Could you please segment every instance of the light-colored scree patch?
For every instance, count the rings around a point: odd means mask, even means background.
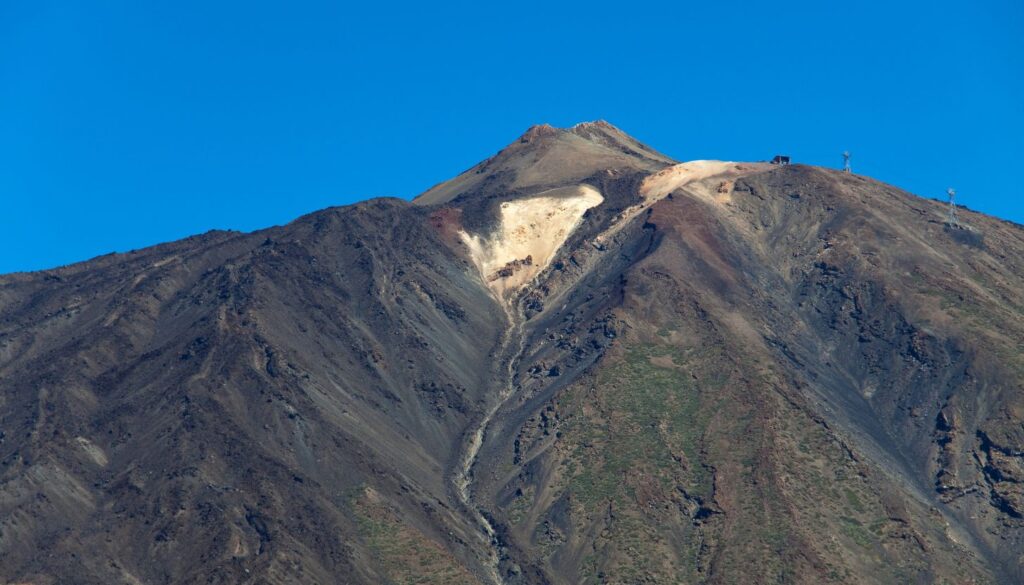
[[[733,181],[736,177],[766,168],[768,164],[754,163],[739,163],[726,161],[704,160],[696,160],[667,167],[645,178],[639,189],[641,201],[623,210],[613,222],[610,228],[596,238],[597,243],[603,243],[639,214],[658,201],[684,186],[694,191],[695,195],[706,196],[720,205],[731,201]],[[713,189],[703,184],[704,180],[715,176],[723,180],[716,181]]]
[[[738,163],[725,161],[697,160],[671,166],[645,178],[640,187],[640,193],[645,202],[652,203],[663,198],[677,189],[690,182],[725,173],[736,168]]]
[[[85,437],[80,436],[75,438],[75,441],[83,451],[93,462],[102,467],[108,466],[108,458],[104,451]]]
[[[496,231],[485,236],[459,231],[460,236],[469,249],[471,257],[486,284],[499,299],[504,299],[507,293],[516,291],[528,283],[548,266],[557,251],[579,224],[585,211],[601,203],[605,198],[588,184],[545,191],[534,197],[503,202],[500,208],[499,224]]]

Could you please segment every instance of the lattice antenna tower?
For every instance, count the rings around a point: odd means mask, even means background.
[[[947,223],[952,227],[961,227],[958,216],[955,201],[956,190],[951,187],[947,189],[948,201],[949,199],[948,218]]]
[[[845,173],[852,173],[851,168],[850,161],[851,155],[849,151],[844,151],[842,154],[844,162],[844,165],[843,169]]]

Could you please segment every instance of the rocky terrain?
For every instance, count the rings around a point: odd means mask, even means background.
[[[248,234],[223,231],[43,272],[0,276],[0,582],[41,584],[332,583],[632,584],[637,583],[1018,583],[1024,571],[1024,227],[964,210],[961,227],[948,226],[945,206],[862,176],[808,166],[671,160],[601,121],[563,129],[537,125],[497,155],[412,200],[380,199],[311,214],[286,225]]]

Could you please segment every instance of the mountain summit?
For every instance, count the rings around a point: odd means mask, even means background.
[[[676,162],[634,139],[607,122],[599,121],[579,124],[568,129],[559,129],[545,124],[531,127],[517,140],[495,155],[454,178],[430,189],[414,199],[414,203],[425,205],[448,203],[470,192],[501,193],[530,188],[560,186],[570,182],[577,183],[597,173],[610,170],[619,171],[654,171]]]
[[[24,583],[476,583],[509,585],[591,583],[1012,583],[1024,576],[1024,229],[965,209],[959,227],[946,224],[946,207],[859,175],[802,165],[670,160],[602,121],[563,129],[537,125],[493,157],[413,200],[379,199],[313,213],[286,225],[248,234],[219,232],[48,271],[0,276],[0,581]]]

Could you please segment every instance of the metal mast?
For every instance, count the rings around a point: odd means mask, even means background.
[[[951,187],[947,189],[947,193],[949,202],[948,216],[947,223],[952,227],[960,228],[961,227],[956,209],[955,199],[956,191]]]
[[[844,162],[844,167],[843,169],[845,173],[851,173],[850,160],[851,156],[849,151],[844,151],[842,154]]]

